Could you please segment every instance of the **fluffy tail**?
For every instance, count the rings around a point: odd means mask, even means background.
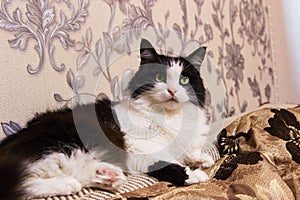
[[[19,162],[15,160],[5,160],[0,158],[0,199],[3,200],[19,200],[24,199],[24,195],[25,195],[24,191],[22,191],[22,183],[26,174],[26,170],[25,169],[20,162]]]

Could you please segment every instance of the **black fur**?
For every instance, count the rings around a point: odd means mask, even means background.
[[[191,102],[201,107],[204,107],[205,101],[205,90],[202,78],[200,76],[200,67],[205,55],[206,49],[205,47],[200,47],[187,57],[172,57],[158,54],[153,47],[147,40],[143,39],[141,42],[140,49],[141,60],[139,70],[132,79],[129,84],[128,89],[130,92],[132,98],[138,98],[142,94],[152,89],[156,83],[155,78],[155,74],[160,73],[165,74],[169,66],[171,66],[171,61],[181,62],[183,66],[182,74],[180,75],[184,76],[189,77],[191,83],[185,86],[188,94],[192,96],[197,96],[191,99],[198,99]]]
[[[7,192],[0,192],[0,199],[4,199],[10,197],[9,199],[18,199],[22,195],[22,191],[20,185],[27,175],[25,168],[26,163],[31,163],[39,159],[48,154],[55,152],[62,152],[68,155],[76,148],[87,151],[95,147],[100,147],[104,150],[109,150],[109,154],[102,160],[116,164],[123,161],[125,165],[126,156],[124,152],[124,143],[123,134],[120,130],[118,123],[115,119],[111,104],[107,98],[103,100],[99,100],[94,104],[83,105],[75,107],[73,110],[69,109],[54,111],[49,111],[36,117],[27,123],[27,127],[16,134],[6,137],[0,144],[0,183],[4,184]],[[1,191],[3,187],[0,184]]]
[[[160,161],[156,163],[155,163],[151,166],[149,166],[148,171],[149,171],[147,174],[161,181],[166,181],[178,186],[182,186],[185,185],[185,180],[188,179],[188,176],[185,171],[185,168],[177,164],[165,162],[164,161]]]
[[[165,74],[166,72],[166,68],[164,65],[152,63],[150,64],[144,64],[140,66],[140,68],[135,75],[131,80],[128,88],[131,93],[131,97],[133,98],[137,98],[138,97],[145,92],[152,89],[156,83],[154,78],[157,73],[161,73]]]
[[[27,174],[25,169],[18,160],[12,158],[9,160],[5,160],[1,158],[0,159],[0,199],[3,200],[19,200],[23,199],[24,191],[19,186],[25,178]]]
[[[28,122],[27,127],[17,133],[6,138],[0,143],[0,157],[3,159],[12,154],[20,160],[27,160],[34,161],[40,159],[45,154],[53,152],[65,152],[70,155],[72,148],[79,148],[87,150],[100,145],[108,148],[107,137],[120,148],[124,149],[124,143],[123,134],[120,130],[118,123],[113,116],[114,116],[109,100],[99,100],[94,104],[90,104],[78,106],[73,109],[67,109],[55,111],[51,111],[38,115],[32,120]],[[85,134],[86,138],[89,138],[86,144],[83,144],[80,134]],[[97,131],[103,129],[100,133]]]
[[[187,87],[186,90],[188,91],[189,95],[195,95],[197,100],[198,101],[192,101],[192,103],[199,106],[204,107],[205,101],[205,90],[202,78],[201,79],[200,74],[198,70],[194,67],[193,66],[186,63],[185,65],[184,63],[184,68],[182,72],[182,76],[190,77],[189,78],[190,82],[188,83],[191,83],[186,86]]]

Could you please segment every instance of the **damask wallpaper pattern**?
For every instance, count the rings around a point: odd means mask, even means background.
[[[40,112],[50,108],[58,108],[71,105],[73,100],[78,101],[84,96],[96,97],[99,93],[104,92],[116,100],[122,98],[124,87],[121,80],[121,75],[125,71],[124,77],[128,77],[133,72],[125,69],[137,68],[139,61],[137,49],[134,43],[144,36],[145,31],[152,29],[151,42],[159,49],[163,49],[169,54],[186,54],[191,42],[208,47],[207,61],[202,70],[206,71],[207,79],[214,83],[215,87],[224,87],[224,94],[212,106],[214,120],[238,114],[266,103],[275,101],[275,69],[271,33],[272,29],[270,20],[271,14],[268,0],[215,0],[211,1],[197,0],[97,0],[1,0],[0,18],[1,74],[0,120],[4,133],[11,134],[17,131],[36,112]],[[91,79],[101,77],[97,89],[85,90]],[[215,90],[210,90],[212,98]],[[178,42],[177,49],[172,46]]]

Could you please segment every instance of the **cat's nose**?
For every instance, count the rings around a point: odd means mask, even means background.
[[[176,90],[168,88],[167,90],[172,97],[175,95],[176,91]]]

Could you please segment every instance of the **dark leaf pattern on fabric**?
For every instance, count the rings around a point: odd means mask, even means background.
[[[224,180],[228,179],[231,175],[234,170],[238,167],[238,164],[248,165],[252,165],[256,164],[260,161],[263,160],[259,152],[252,152],[248,154],[243,154],[231,155],[226,158],[221,165],[219,169],[216,173],[214,177],[214,178]]]
[[[225,129],[224,128],[218,136],[218,143],[220,150],[220,154],[223,156],[229,154],[234,154],[239,153],[240,148],[239,143],[240,140],[243,139],[247,141],[251,138],[250,134],[245,133],[241,132],[237,134],[234,136],[227,136],[227,130]]]
[[[297,162],[298,163],[300,163],[300,152],[299,137],[298,139],[291,142],[287,142],[286,145],[287,150],[291,153],[293,160]]]
[[[272,109],[271,112],[275,113],[273,117],[268,120],[270,127],[267,127],[263,130],[265,130],[272,135],[281,139],[287,141],[286,146],[287,150],[291,153],[293,160],[300,164],[300,124],[294,114],[285,109],[275,110],[277,109]]]

